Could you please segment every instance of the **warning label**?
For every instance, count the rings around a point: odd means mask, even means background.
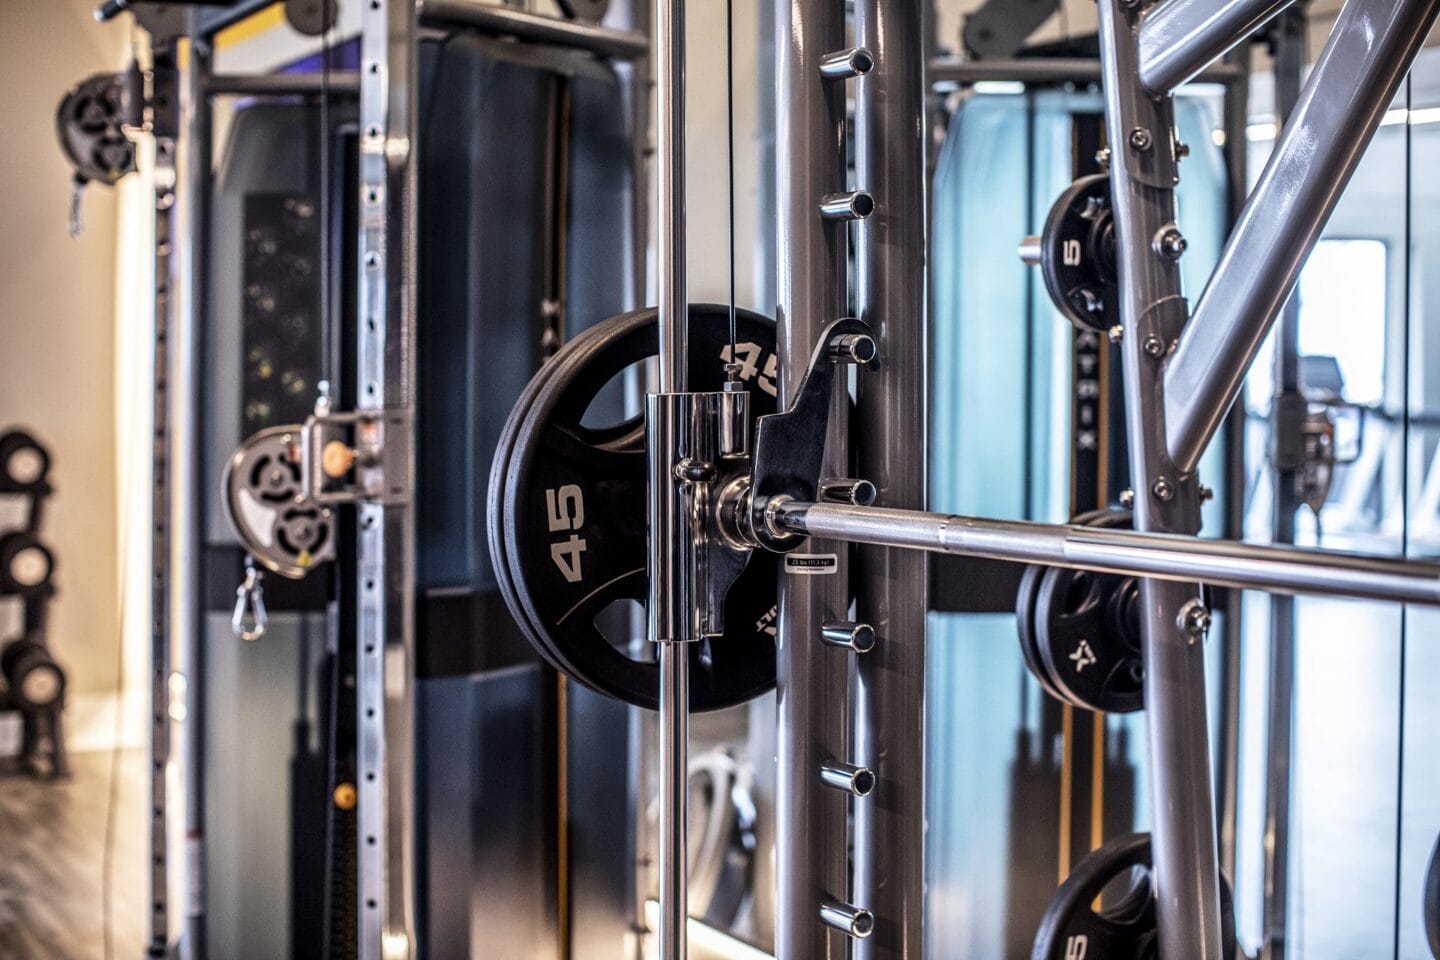
[[[784,555],[785,569],[787,573],[802,575],[828,575],[836,573],[838,568],[838,558],[836,554],[805,554],[792,553]]]

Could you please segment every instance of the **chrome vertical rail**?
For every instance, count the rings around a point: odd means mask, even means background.
[[[184,857],[176,857],[169,830],[171,804],[170,775],[183,767],[183,753],[171,748],[170,679],[172,668],[170,610],[171,575],[170,552],[171,427],[168,347],[176,277],[172,239],[180,234],[176,226],[176,157],[179,122],[178,56],[174,39],[152,38],[153,62],[150,86],[150,123],[154,146],[153,172],[154,226],[153,378],[154,383],[152,467],[151,694],[150,765],[150,874],[149,957],[168,957],[179,930],[173,896],[183,891]]]
[[[406,495],[414,489],[413,396],[415,378],[416,244],[416,48],[415,5],[411,0],[369,0],[362,6],[360,98],[357,381],[356,408],[393,411],[398,415],[385,418],[383,443],[404,445],[405,457],[392,459],[401,473],[384,477],[389,493],[399,493],[392,503],[361,502],[356,507],[357,722],[359,859],[357,864],[360,956],[369,960],[406,960],[419,954],[414,913],[414,676],[413,599],[414,514]]]
[[[1169,97],[1153,99],[1140,87],[1137,36],[1140,8],[1124,0],[1099,0],[1099,34],[1117,247],[1116,251],[1123,332],[1122,356],[1136,530],[1194,534],[1199,529],[1200,509],[1198,482],[1193,472],[1178,473],[1166,447],[1164,368],[1147,342],[1174,343],[1188,318],[1177,263],[1160,240],[1175,229],[1177,157],[1173,104]],[[1195,632],[1187,629],[1187,614],[1202,602],[1195,587],[1146,579],[1141,586],[1146,712],[1153,818],[1153,852],[1161,956],[1221,960],[1217,845],[1208,738],[1204,648]]]
[[[777,625],[776,956],[782,960],[829,960],[846,956],[845,937],[821,917],[822,906],[845,896],[847,880],[846,795],[824,785],[820,770],[832,760],[845,758],[848,653],[821,645],[822,624],[847,620],[846,548],[833,542],[811,541],[806,552],[835,554],[840,561],[831,576],[781,576]],[[777,341],[781,359],[779,385],[783,402],[791,404],[822,327],[842,315],[846,307],[847,222],[822,219],[821,199],[846,190],[846,93],[843,81],[822,77],[821,59],[846,46],[845,4],[836,0],[776,0],[774,34],[776,52]],[[831,412],[823,476],[847,476],[847,454],[843,438],[849,404],[838,396]]]
[[[856,440],[859,476],[874,481],[882,506],[924,509],[926,496],[926,163],[927,101],[923,5],[912,0],[856,0],[855,44],[867,52],[873,67],[856,82],[856,180],[874,196],[875,211],[857,226],[856,307],[879,341],[880,367],[859,377]],[[857,619],[875,629],[875,648],[856,657],[855,762],[875,772],[874,793],[855,801],[855,900],[875,916],[874,933],[856,944],[857,960],[923,958],[922,944],[925,769],[925,662],[928,565],[925,552],[864,546],[855,565]]]
[[[184,798],[185,863],[183,956],[206,957],[204,914],[205,896],[203,770],[203,654],[199,565],[201,535],[200,418],[199,368],[205,316],[207,211],[211,176],[211,109],[205,90],[213,61],[210,38],[192,35],[180,87],[179,185],[171,244],[173,323],[168,333],[169,469],[169,607],[171,658],[170,716],[175,723],[172,751],[183,755],[180,777]]]
[[[689,641],[696,640],[698,546],[690,536],[686,495],[673,473],[680,454],[676,441],[690,412],[686,399],[688,319],[685,228],[685,61],[684,0],[655,0],[653,55],[657,79],[656,154],[657,203],[658,393],[647,396],[649,598],[647,605],[649,641],[657,644],[660,670],[659,707],[660,790],[659,833],[660,960],[685,960],[687,953],[688,882],[687,829]]]

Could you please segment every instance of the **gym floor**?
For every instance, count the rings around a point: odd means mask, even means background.
[[[103,884],[107,812],[110,795],[111,753],[72,753],[70,775],[57,781],[32,777],[9,758],[0,759],[0,956],[8,960],[89,960],[93,958],[132,958],[144,955],[147,883],[144,870],[145,753],[137,749],[120,753],[114,822],[112,905],[113,927],[109,950],[106,946]]]

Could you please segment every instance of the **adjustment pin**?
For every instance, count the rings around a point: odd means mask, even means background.
[[[845,792],[857,797],[864,797],[872,792],[876,784],[876,777],[869,768],[842,762],[835,762],[822,767],[820,773],[821,780],[828,786]]]
[[[876,637],[873,627],[868,624],[845,621],[823,624],[821,630],[821,638],[826,644],[847,649],[859,654],[867,653],[875,647]]]
[[[830,478],[821,481],[819,485],[819,499],[823,501],[861,506],[870,506],[876,501],[877,489],[873,483],[864,479]]]
[[[827,900],[820,905],[820,918],[828,925],[858,939],[863,939],[870,936],[874,928],[874,917],[870,911],[837,901]]]

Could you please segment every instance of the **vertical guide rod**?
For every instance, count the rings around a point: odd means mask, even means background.
[[[870,52],[874,67],[856,82],[856,180],[875,195],[875,211],[857,226],[856,308],[878,337],[880,368],[859,377],[856,440],[860,476],[874,481],[885,506],[924,509],[926,489],[926,149],[926,98],[923,5],[912,0],[856,0],[855,43]],[[877,646],[856,660],[855,762],[876,772],[875,793],[855,802],[855,901],[878,919],[873,936],[856,942],[856,960],[899,960],[924,956],[922,941],[925,771],[925,656],[928,562],[925,552],[870,546],[858,551],[856,616],[876,629]]]
[[[686,938],[688,861],[687,850],[688,684],[690,632],[665,629],[674,623],[693,621],[685,608],[694,597],[691,557],[695,548],[661,534],[675,528],[677,497],[669,458],[662,459],[672,446],[655,442],[661,433],[657,412],[670,406],[653,394],[647,401],[648,444],[651,460],[649,503],[649,552],[650,568],[649,639],[659,645],[659,744],[661,755],[661,793],[659,813],[660,953],[662,960],[686,960]],[[657,198],[658,388],[660,395],[684,393],[687,386],[687,299],[685,226],[685,55],[684,0],[656,0],[653,51],[657,78],[656,155]],[[690,532],[686,526],[679,530],[682,538]]]

